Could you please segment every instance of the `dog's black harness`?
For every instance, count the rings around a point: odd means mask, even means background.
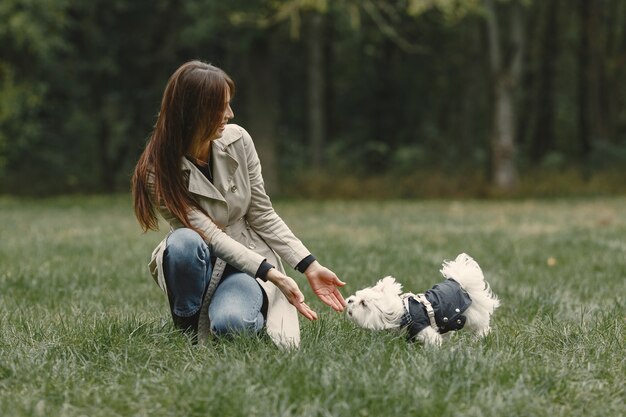
[[[467,292],[462,288],[458,282],[453,279],[446,279],[423,294],[415,295],[411,294],[405,302],[406,311],[401,320],[401,327],[407,327],[408,333],[407,338],[412,341],[420,331],[427,327],[431,326],[441,334],[462,329],[466,323],[466,318],[463,314],[467,309],[471,305],[472,301]],[[421,297],[425,298],[426,302],[420,302]]]

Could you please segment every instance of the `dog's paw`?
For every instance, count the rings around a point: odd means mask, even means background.
[[[491,331],[491,327],[488,327],[490,326],[478,329],[477,328],[474,334],[476,339],[481,339],[489,335]]]
[[[431,327],[427,327],[418,333],[417,338],[419,342],[421,342],[424,346],[431,347],[440,347],[443,342],[443,336]]]

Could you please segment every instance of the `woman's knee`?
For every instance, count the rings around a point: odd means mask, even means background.
[[[254,278],[241,273],[236,273],[224,278],[223,282],[219,285],[209,308],[209,316],[213,333],[219,335],[231,333],[242,333],[257,332],[261,330],[264,324],[265,320],[261,311],[263,303],[263,291]]]
[[[189,256],[193,254],[203,253],[205,244],[201,236],[194,230],[187,228],[182,228],[174,230],[168,237],[166,247],[168,256],[177,258],[181,257]]]
[[[207,247],[198,233],[190,229],[177,229],[168,236],[166,248],[164,255],[163,266],[170,304],[173,314],[182,317],[188,317],[196,314],[201,305],[203,293],[210,278],[211,269],[210,258]]]
[[[239,309],[221,310],[213,315],[210,320],[211,324],[211,330],[213,334],[221,336],[230,334],[255,333],[259,332],[262,328],[264,324],[264,318],[260,311],[256,312],[246,312]]]

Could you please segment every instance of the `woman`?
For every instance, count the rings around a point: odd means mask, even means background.
[[[236,89],[233,81],[220,68],[198,61],[192,61],[182,65],[170,78],[165,89],[157,122],[150,138],[136,166],[132,181],[135,214],[144,231],[158,229],[157,211],[169,223],[171,231],[153,252],[150,267],[152,275],[168,297],[174,324],[178,329],[196,334],[203,297],[210,283],[219,282],[207,309],[211,332],[216,335],[245,332],[259,332],[263,327],[278,346],[292,347],[298,345],[300,339],[297,312],[314,321],[318,316],[305,302],[297,283],[285,274],[280,258],[305,275],[314,293],[325,303],[337,311],[343,311],[345,301],[337,288],[345,285],[334,273],[320,264],[275,212],[264,188],[260,164],[252,139],[242,127],[226,123],[235,116],[229,103]]]

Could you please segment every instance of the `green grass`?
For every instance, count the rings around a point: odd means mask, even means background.
[[[134,219],[128,197],[73,197],[44,200],[0,199],[0,416],[563,416],[624,416],[626,392],[626,198],[503,202],[447,201],[417,202],[277,202],[278,211],[321,261],[347,281],[345,296],[385,275],[393,274],[411,291],[424,290],[439,280],[440,261],[466,251],[478,261],[503,304],[494,317],[494,332],[483,341],[475,341],[464,331],[438,350],[407,344],[400,334],[362,331],[315,300],[303,282],[304,294],[321,316],[317,322],[302,324],[302,347],[294,352],[282,352],[266,338],[234,338],[199,347],[172,330],[165,298],[146,272],[146,263],[152,247],[161,239],[161,232],[142,235]]]

